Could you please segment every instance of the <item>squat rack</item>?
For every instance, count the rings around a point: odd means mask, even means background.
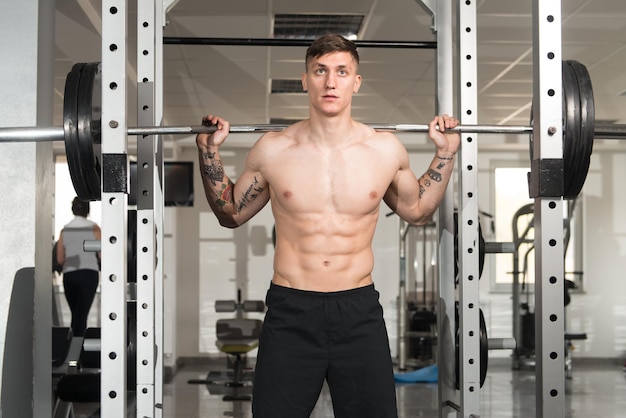
[[[563,232],[560,226],[563,194],[554,184],[563,184],[563,150],[562,113],[560,5],[538,0],[533,0],[533,108],[539,117],[533,121],[533,155],[530,180],[531,197],[535,199],[535,247],[537,251],[536,275],[540,284],[536,293],[536,338],[541,357],[537,359],[537,416],[560,416],[564,414],[563,357]],[[126,0],[104,0],[102,7],[103,26],[102,37],[102,112],[108,123],[103,124],[101,183],[103,207],[103,236],[101,248],[105,261],[102,272],[102,297],[108,311],[103,311],[102,372],[102,405],[104,415],[118,416],[126,412],[126,283],[128,210],[127,206],[128,159],[126,137],[130,132],[126,125]],[[162,258],[162,193],[162,146],[157,136],[160,131],[141,132],[139,156],[146,171],[137,177],[145,197],[137,206],[140,223],[137,232],[141,257],[138,288],[137,372],[138,411],[143,416],[161,416],[162,356],[162,269],[157,260]],[[476,206],[476,140],[463,133],[463,145],[459,156],[461,264],[460,323],[460,402],[454,389],[450,387],[449,370],[443,370],[440,376],[440,412],[446,414],[446,408],[467,416],[479,416],[476,372],[478,361],[475,338],[479,308],[476,275],[478,253],[475,248],[478,221]],[[162,31],[165,5],[174,1],[138,0],[138,66],[142,84],[138,87],[140,123],[149,125],[160,124],[162,96]],[[454,363],[454,331],[451,326],[455,305],[451,267],[453,263],[452,191],[449,187],[439,213],[440,297],[439,322],[445,364]],[[452,0],[420,0],[432,14],[437,35],[438,113],[453,109],[452,33]],[[475,6],[471,0],[459,1],[459,49],[461,98],[458,114],[462,115],[462,121],[471,122],[470,114],[475,115],[475,51]],[[604,131],[611,137],[623,137],[626,131],[623,127]]]
[[[126,70],[126,2],[122,0],[104,0],[102,4],[102,112],[108,122],[102,125],[102,254],[105,261],[102,267],[102,331],[102,379],[101,400],[103,416],[123,416],[126,412],[126,317],[127,179],[128,165],[127,149]],[[138,204],[138,223],[145,226],[137,230],[138,248],[146,248],[145,257],[137,266],[147,267],[138,286],[138,352],[137,411],[139,416],[162,416],[162,372],[159,366],[162,347],[162,271],[154,259],[160,257],[154,247],[162,248],[162,184],[160,176],[163,158],[160,140],[149,135],[140,139],[139,143],[149,143],[142,152],[152,169],[145,177],[150,199]],[[458,413],[465,417],[480,415],[477,381],[479,366],[477,336],[470,333],[478,327],[478,280],[478,252],[475,247],[478,219],[476,199],[476,141],[463,133],[463,146],[459,157],[460,247],[463,251],[461,259],[460,334],[460,397],[450,385],[451,369],[440,367],[440,416]],[[534,179],[538,185],[535,193],[538,264],[536,277],[541,278],[537,294],[538,335],[537,342],[542,358],[538,358],[537,377],[537,415],[553,417],[564,416],[563,366],[559,354],[563,347],[562,332],[553,332],[562,326],[562,293],[555,291],[562,280],[562,229],[550,229],[550,225],[560,225],[562,197],[543,195],[541,186],[542,179]],[[533,43],[535,47],[534,100],[540,117],[534,121],[535,132],[547,132],[550,126],[560,126],[561,114],[560,4],[547,6],[540,0],[533,0]],[[148,125],[160,123],[162,96],[162,21],[164,1],[138,0],[138,76],[141,80],[139,113]],[[454,362],[454,315],[453,238],[453,194],[450,187],[439,210],[440,305],[438,315],[440,342],[439,358],[443,366]],[[437,33],[438,113],[453,109],[452,0],[422,1],[432,13]],[[535,136],[533,170],[550,161],[562,159],[561,141],[543,141],[540,134]],[[459,22],[465,27],[475,28],[475,2],[459,1]],[[475,56],[475,39],[460,38],[460,57]],[[461,92],[461,111],[475,108],[475,91]],[[461,75],[475,77],[475,60],[462,60]],[[557,92],[552,97],[545,93],[550,89]],[[466,116],[461,123],[472,122]]]

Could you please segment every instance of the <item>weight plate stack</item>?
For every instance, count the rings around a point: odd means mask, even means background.
[[[66,155],[70,174],[77,196],[84,201],[100,200],[101,195],[100,176],[101,142],[100,128],[101,124],[101,80],[99,63],[78,63],[73,66],[66,78],[64,97],[64,130]]]
[[[99,200],[101,196],[100,141],[100,130],[101,88],[100,63],[86,63],[83,68],[80,79],[78,95],[78,140],[80,151],[81,164],[83,168],[83,174],[90,191],[89,200]]]
[[[578,123],[572,127],[567,126],[570,131],[574,131],[572,136],[567,136],[568,143],[564,145],[565,192],[564,197],[571,200],[578,196],[585,182],[590,164],[595,133],[595,105],[591,80],[589,73],[585,66],[576,60],[564,61],[563,72],[569,71],[572,85],[567,87],[572,90],[570,94],[574,97]]]
[[[592,85],[589,74],[585,66],[577,61],[570,60],[562,62],[562,75],[563,161],[564,192],[562,196],[566,199],[575,199],[580,193],[584,184],[589,168],[595,133],[595,109]],[[530,134],[530,159],[533,160],[533,135]],[[533,110],[531,107],[531,114],[530,123],[533,124]]]
[[[580,158],[578,149],[581,142],[580,131],[581,120],[579,87],[577,79],[573,69],[568,63],[568,61],[564,61],[562,65],[563,93],[563,144],[564,198],[569,199],[574,198],[579,192],[583,185],[578,185],[576,173],[577,159]]]
[[[485,319],[482,309],[479,309],[479,346],[480,368],[479,386],[482,388],[486,379],[488,367],[488,338]],[[460,324],[458,302],[456,302],[455,311],[456,328],[455,347],[456,368],[455,372],[456,382],[456,389],[460,391],[460,367],[459,362],[460,358],[460,354],[459,350],[460,346],[459,339],[460,337],[459,332]]]
[[[84,63],[78,63],[73,66],[66,78],[64,94],[64,131],[66,155],[70,175],[76,193],[79,198],[84,201],[88,201],[90,193],[83,174],[83,170],[80,158],[80,151],[78,135],[78,104],[77,100],[81,73],[84,67]]]

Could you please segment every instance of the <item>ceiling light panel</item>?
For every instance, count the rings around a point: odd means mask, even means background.
[[[321,35],[328,33],[338,33],[349,39],[355,40],[360,30],[364,19],[364,15],[352,15],[344,14],[340,15],[322,14],[276,14],[274,17],[274,28],[273,32],[275,38],[284,38],[313,39]]]

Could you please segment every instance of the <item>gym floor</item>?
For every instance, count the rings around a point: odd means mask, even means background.
[[[163,416],[167,418],[213,418],[222,417],[251,418],[250,401],[222,401],[223,396],[234,391],[217,385],[208,386],[188,383],[190,379],[205,379],[209,371],[217,372],[225,371],[225,360],[213,365],[200,365],[186,366],[179,370],[172,381],[164,385],[164,409]],[[626,409],[626,375],[621,365],[604,363],[605,364],[576,364],[572,379],[566,380],[566,398],[565,417],[608,418],[624,417]],[[506,364],[490,365],[488,375],[481,391],[481,418],[529,418],[535,416],[535,379],[533,370],[512,371]],[[437,384],[429,383],[397,384],[397,393],[399,418],[438,417],[437,400]],[[333,414],[330,396],[325,386],[311,418],[332,418]],[[92,418],[99,417],[98,408],[95,404],[75,405],[75,418]],[[240,394],[249,393],[249,388],[240,389]]]
[[[200,385],[187,383],[191,379],[205,379],[209,371],[217,372],[226,370],[225,360],[213,365],[201,365],[186,366],[179,370],[172,381],[164,386],[164,418],[205,418],[226,417],[251,418],[250,402],[242,401],[222,401],[224,394],[232,393],[232,389],[226,389],[219,385]],[[624,417],[626,409],[626,375],[621,364],[604,364],[574,364],[572,379],[566,380],[566,402],[565,417],[601,418]],[[481,392],[481,418],[527,418],[535,416],[535,378],[533,370],[513,371],[508,365],[504,364],[490,365],[487,378]],[[397,384],[399,418],[430,417],[437,417],[437,384]],[[333,418],[330,395],[325,387],[311,418]]]
[[[225,376],[229,371],[225,357],[205,359],[201,363],[182,366],[170,381],[164,385],[164,418],[213,418],[222,417],[251,418],[250,401],[224,401],[222,396],[232,394],[234,390],[221,384],[189,384],[190,380],[204,380],[211,373],[210,379],[217,381],[228,380]],[[601,418],[626,417],[626,371],[623,364],[616,361],[595,361],[587,359],[574,359],[571,379],[566,379],[566,417]],[[490,359],[487,377],[481,392],[481,418],[529,418],[535,416],[535,381],[534,370],[526,369],[517,371],[511,370],[510,361],[506,358]],[[399,418],[438,417],[437,394],[437,384],[397,384],[397,394]],[[325,386],[311,418],[333,418],[332,402]],[[75,418],[93,418],[100,417],[97,404],[74,405]],[[66,324],[69,320],[69,313],[60,299],[60,315]],[[250,386],[239,390],[240,394],[250,393]],[[93,312],[98,313],[99,306],[96,302]],[[129,409],[132,409],[132,396],[129,396]]]

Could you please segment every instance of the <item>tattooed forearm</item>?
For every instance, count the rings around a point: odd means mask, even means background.
[[[442,181],[442,177],[441,173],[436,171],[432,169],[428,169],[427,174],[433,181],[440,182]]]
[[[423,186],[421,181],[418,180],[419,186],[419,191],[418,198],[422,198],[425,191],[425,187]]]
[[[221,208],[227,204],[234,204],[233,194],[234,184],[229,178],[227,183],[222,183],[220,190],[215,190],[216,196],[217,194],[217,198],[214,203]]]
[[[223,182],[224,178],[224,168],[221,159],[215,159],[215,153],[207,152],[203,152],[202,157],[204,162],[203,171],[204,176],[210,181],[213,186],[216,186],[216,182]]]
[[[453,161],[454,159],[454,157],[445,157],[438,155],[436,155],[436,159],[443,160],[437,164],[437,169],[439,170],[445,167],[446,163],[445,161]]]
[[[418,180],[419,186],[419,192],[418,197],[421,199],[426,191],[426,188],[431,186],[431,180],[439,182],[441,181],[441,174],[431,169],[429,169],[427,173],[426,173]]]
[[[263,190],[263,187],[259,187],[257,178],[255,177],[253,182],[243,194],[242,197],[238,203],[237,208],[237,212],[240,213],[243,208],[250,202],[254,200]]]
[[[434,188],[435,199],[440,191],[441,186],[445,185],[444,180],[445,177],[447,183],[448,173],[453,165],[454,156],[447,157],[436,155],[432,164],[436,165],[434,168],[430,167],[418,180],[418,198],[422,200],[428,189]],[[441,185],[437,185],[438,182]]]

